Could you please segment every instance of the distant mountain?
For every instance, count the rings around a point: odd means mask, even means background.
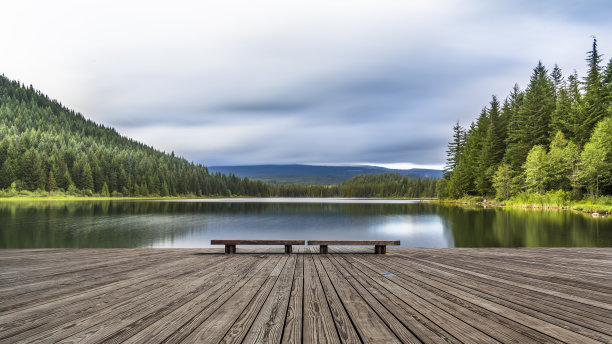
[[[254,165],[232,166],[212,166],[208,168],[212,172],[218,172],[226,174],[232,173],[239,177],[245,177],[262,181],[273,184],[292,184],[311,185],[322,184],[326,185],[333,184],[338,184],[352,177],[363,174],[375,174],[396,172],[402,175],[414,178],[438,178],[442,177],[442,171],[433,169],[389,169],[381,167],[364,165],[358,166],[328,166],[310,165],[292,164],[290,165]]]

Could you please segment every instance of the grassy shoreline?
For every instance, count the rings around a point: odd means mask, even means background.
[[[436,201],[443,204],[468,205],[474,205],[525,209],[542,210],[567,210],[590,214],[594,216],[605,216],[612,215],[612,205],[607,202],[600,202],[588,200],[573,201],[551,202],[546,200],[542,197],[529,201],[513,199],[502,201],[491,200],[480,197],[466,197],[458,199],[441,199]]]

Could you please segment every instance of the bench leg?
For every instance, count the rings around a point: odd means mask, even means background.
[[[328,245],[320,245],[320,254],[327,254],[328,252]]]
[[[225,245],[225,253],[228,254],[235,254],[236,250],[236,245]]]
[[[285,245],[285,254],[291,254],[292,252],[292,245]]]
[[[375,254],[386,254],[386,245],[375,245]]]

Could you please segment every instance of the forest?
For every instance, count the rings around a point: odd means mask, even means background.
[[[300,186],[296,185],[270,185],[262,182],[219,173],[210,173],[204,165],[192,163],[172,153],[165,153],[121,135],[113,129],[97,124],[36,90],[31,85],[27,87],[2,75],[0,79],[0,197],[27,196],[170,197],[230,197],[234,196],[279,197],[435,197],[435,179],[412,179],[400,176],[365,177],[337,185]]]
[[[492,198],[499,200],[528,200],[540,197],[565,201],[588,199],[596,200],[612,194],[612,58],[607,64],[603,64],[603,55],[599,53],[595,37],[586,58],[588,68],[586,77],[579,77],[575,71],[565,76],[556,64],[550,72],[540,61],[534,68],[526,89],[522,91],[517,84],[502,102],[494,95],[489,104],[483,108],[476,120],[466,128],[457,123],[453,128],[453,136],[448,145],[444,177],[439,181],[437,193],[440,198],[458,199],[467,197]]]

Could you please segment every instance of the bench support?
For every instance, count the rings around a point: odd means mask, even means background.
[[[292,252],[292,245],[285,245],[285,254],[291,254]]]
[[[225,245],[225,253],[228,254],[235,254],[236,252],[236,245]]]
[[[375,254],[386,254],[386,245],[375,245]]]
[[[320,245],[320,254],[327,254],[328,252],[328,245]]]

